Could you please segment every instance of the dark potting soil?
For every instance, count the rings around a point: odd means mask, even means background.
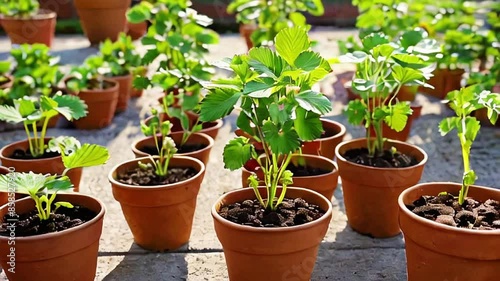
[[[484,202],[479,202],[468,197],[461,206],[458,202],[459,199],[450,194],[445,195],[433,196],[423,196],[406,207],[419,216],[447,225],[455,227],[482,230],[491,230],[500,229],[500,202],[495,200],[488,200]]]
[[[149,186],[171,184],[179,182],[184,181],[196,175],[197,171],[192,168],[181,168],[169,167],[167,175],[164,179],[156,175],[153,167],[149,167],[146,169],[142,169],[137,167],[124,173],[118,175],[117,180],[122,183],[130,185],[141,186]]]
[[[295,177],[316,176],[326,174],[330,172],[329,170],[324,170],[324,169],[306,166],[301,166],[299,165],[297,166],[291,163],[287,166],[287,170],[288,170],[292,172],[294,177]]]
[[[81,206],[76,205],[72,208],[68,208],[60,207],[55,214],[53,213],[48,220],[41,221],[36,210],[31,211],[30,213],[12,216],[8,213],[3,218],[3,222],[0,226],[0,236],[11,236],[12,232],[14,232],[16,237],[21,237],[45,234],[49,233],[62,231],[71,228],[75,227],[93,219],[97,214],[91,210]]]
[[[207,145],[203,144],[195,144],[193,145],[184,145],[180,147],[179,147],[177,152],[178,154],[187,153],[198,151],[207,147]],[[158,155],[158,151],[156,147],[154,146],[147,146],[142,148],[139,150],[150,155]]]
[[[55,157],[59,156],[61,155],[57,152],[46,152],[40,157],[38,157],[34,158],[31,154],[29,150],[24,151],[20,149],[16,149],[10,157],[14,159],[30,160],[33,159],[43,159]]]
[[[275,211],[265,210],[261,205],[257,199],[244,201],[239,203],[235,203],[221,207],[218,213],[224,218],[230,221],[238,224],[259,227],[284,227],[301,225],[318,219],[326,213],[316,205],[307,203],[303,198],[289,199],[285,198]]]
[[[399,168],[410,167],[418,164],[418,161],[412,156],[404,154],[399,152],[393,153],[389,150],[385,150],[382,156],[369,157],[369,153],[367,148],[350,149],[343,155],[346,159],[346,160],[357,164],[374,167],[385,168]]]

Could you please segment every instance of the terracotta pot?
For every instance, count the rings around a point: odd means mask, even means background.
[[[106,1],[98,0],[74,0],[75,6],[77,10],[84,32],[88,38],[92,45],[94,45],[104,41],[109,38],[113,41],[116,41],[120,32],[126,32],[126,12],[130,5],[132,0],[110,0]]]
[[[136,89],[132,87],[130,95],[131,98],[137,98],[142,96],[144,91],[145,90],[142,90]]]
[[[202,133],[193,133],[186,142],[186,145],[190,145],[201,144],[206,145],[206,147],[197,151],[186,153],[181,153],[175,154],[181,156],[186,156],[195,158],[201,161],[207,166],[210,154],[210,152],[214,143],[213,139],[207,135]],[[154,138],[151,136],[139,140],[133,143],[131,147],[134,154],[136,158],[145,157],[150,155],[142,151],[143,148],[148,147],[156,147],[155,145]],[[183,134],[182,132],[171,133],[170,137],[176,142],[176,147],[179,148],[181,144],[182,140]]]
[[[98,129],[106,127],[111,123],[115,113],[116,107],[118,100],[119,92],[118,84],[114,81],[105,79],[105,83],[109,86],[107,88],[103,89],[84,90],[78,93],[78,97],[86,103],[88,107],[88,116],[72,121],[76,128],[88,130],[94,129]]]
[[[12,281],[19,281],[34,280],[34,275],[37,281],[67,280],[78,281],[93,281],[95,277],[98,256],[99,240],[101,235],[105,208],[102,202],[89,196],[80,194],[58,194],[55,201],[65,201],[88,208],[98,214],[95,218],[81,225],[63,231],[35,236],[15,238],[15,273],[8,272],[10,259],[7,255],[11,253],[11,247],[8,237],[0,236],[0,262],[8,279]],[[34,201],[30,198],[25,198],[15,202],[16,213],[26,213],[36,208]],[[0,219],[8,212],[8,205],[4,205],[0,210]]]
[[[335,121],[322,118],[321,121],[323,129],[325,132],[324,137],[322,137],[317,140],[309,142],[305,142],[302,146],[302,153],[305,154],[321,155],[329,159],[334,159],[335,155],[335,149],[338,144],[342,141],[344,137],[346,132],[346,127],[339,123]]]
[[[9,144],[0,149],[0,159],[3,166],[14,168],[16,172],[31,172],[45,174],[62,174],[65,168],[61,156],[52,157],[50,158],[24,160],[11,158],[15,150],[19,149],[25,151],[29,149],[29,143],[27,139]],[[74,169],[71,169],[67,174],[74,186],[74,191],[79,191],[79,186],[83,168],[78,168]],[[49,142],[50,138],[45,138],[45,143]]]
[[[147,32],[148,26],[147,22],[136,23],[132,23],[128,22],[127,23],[126,29],[127,35],[131,36],[132,40],[137,40],[143,37]]]
[[[124,184],[117,181],[117,175],[131,169],[137,167],[139,161],[143,163],[151,163],[150,157],[139,158],[122,163],[114,167],[109,174],[108,178],[112,186],[113,196],[120,204],[124,215],[134,237],[135,243],[146,249],[154,251],[164,251],[177,249],[189,241],[199,188],[204,178],[205,166],[201,161],[190,157],[174,156],[171,160],[169,167],[191,167],[198,171],[196,175],[188,180],[169,185],[149,186],[136,186]]]
[[[12,44],[22,44],[26,43],[28,44],[41,43],[51,47],[54,38],[56,22],[56,13],[49,10],[40,9],[38,13],[31,18],[9,17],[0,15],[0,22],[10,39]]]
[[[313,191],[300,188],[288,187],[286,193],[286,198],[302,198],[309,202],[317,205],[327,212],[316,221],[297,226],[274,228],[259,228],[240,225],[229,221],[221,217],[218,212],[222,206],[255,198],[254,189],[240,189],[226,193],[220,197],[212,208],[212,213],[216,234],[222,245],[228,270],[229,280],[284,280],[309,281],[315,264],[319,246],[327,231],[332,215],[332,205],[325,197]],[[264,188],[258,188],[261,194],[265,199],[266,193]],[[279,188],[277,196],[282,193]]]
[[[465,69],[456,69],[452,70],[446,69],[437,69],[433,72],[434,76],[429,79],[427,83],[433,86],[435,89],[420,87],[419,90],[420,91],[440,99],[444,99],[449,91],[458,90],[462,87],[461,86],[462,75],[465,73]]]
[[[205,134],[209,136],[215,140],[218,134],[219,129],[223,126],[223,120],[216,120],[218,121],[206,122],[202,123],[202,129],[198,132]],[[182,132],[183,130],[182,126],[179,119],[175,118],[171,118],[163,112],[160,116],[161,122],[169,120],[172,124],[171,132]],[[199,115],[192,112],[187,111],[186,113],[190,121],[190,127],[192,128],[198,121]],[[146,125],[153,117],[149,117],[145,119]]]
[[[311,155],[301,155],[305,160],[308,167],[319,168],[330,171],[327,173],[322,175],[310,176],[293,176],[293,186],[304,188],[320,193],[328,199],[331,200],[334,192],[338,185],[338,177],[339,177],[337,165],[333,160],[321,156]],[[242,187],[249,187],[248,180],[249,176],[256,171],[250,171],[244,167],[242,169]],[[264,185],[262,170],[259,169],[256,173],[257,177],[261,180],[261,184]],[[299,156],[297,155],[292,157],[292,161]]]
[[[448,226],[421,217],[416,215],[406,208],[406,204],[411,203],[423,195],[436,195],[444,191],[451,193],[457,196],[462,185],[453,183],[438,182],[420,184],[407,189],[401,193],[398,200],[400,212],[399,222],[404,235],[406,252],[408,281],[433,280],[448,280],[459,281],[482,280],[497,280],[500,267],[500,230],[473,230]],[[483,201],[490,199],[500,201],[500,190],[491,188],[476,186],[470,186],[468,196],[476,200]]]
[[[241,35],[245,40],[248,50],[249,50],[253,47],[253,43],[251,40],[251,36],[253,32],[257,30],[258,27],[254,24],[240,24],[239,29],[239,31]]]
[[[404,85],[403,85],[400,90],[396,95],[397,99],[400,101],[407,101],[412,102],[415,100],[416,96],[419,86],[417,85],[412,86]]]
[[[414,120],[415,120],[420,116],[422,107],[421,105],[412,105],[410,106],[414,113],[408,116],[408,120],[406,124],[406,125],[402,131],[398,132],[397,131],[392,129],[385,123],[382,124],[382,133],[385,138],[395,140],[403,141],[407,141],[408,138],[410,134],[412,125]],[[375,136],[375,132],[373,128],[374,127],[370,127],[371,132],[371,136]]]
[[[120,113],[127,110],[128,102],[129,101],[132,87],[132,76],[133,75],[129,74],[124,76],[109,77],[109,79],[118,83],[118,99],[116,107],[115,113]]]
[[[40,6],[41,8],[51,10],[57,13],[57,18],[60,19],[72,19],[77,17],[76,11],[72,0],[39,0]]]
[[[336,152],[337,161],[339,168],[339,174],[341,179],[345,206],[348,223],[356,232],[378,238],[392,237],[400,233],[398,218],[398,208],[397,199],[400,193],[405,189],[418,183],[421,177],[427,158],[427,154],[423,150],[416,146],[402,142],[390,140],[385,143],[387,149],[394,147],[399,151],[407,155],[415,157],[418,162],[415,166],[404,168],[379,168],[366,166],[353,163],[346,160],[343,156],[348,150],[358,148],[364,148],[367,146],[366,139],[362,138],[343,142],[337,147]]]

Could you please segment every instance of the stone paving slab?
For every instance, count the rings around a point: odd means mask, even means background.
[[[73,135],[81,141],[107,145],[112,157],[104,167],[92,167],[84,170],[81,186],[81,192],[99,197],[106,204],[107,210],[100,246],[100,255],[96,280],[228,280],[221,246],[215,235],[210,210],[213,203],[222,193],[239,188],[240,172],[225,170],[222,161],[222,151],[225,144],[233,135],[235,115],[227,117],[213,148],[205,177],[200,191],[190,243],[172,253],[150,253],[135,245],[118,203],[113,198],[107,176],[112,167],[121,162],[133,158],[129,144],[142,137],[139,127],[139,121],[148,114],[149,106],[155,104],[158,91],[147,91],[143,97],[131,101],[127,111],[116,116],[111,127],[95,131],[81,131],[65,128],[50,129],[47,135]],[[338,186],[333,199],[333,217],[327,234],[321,246],[315,271],[312,280],[405,280],[404,242],[401,235],[387,239],[374,239],[355,233],[347,224],[342,198],[341,184]],[[452,113],[435,99],[417,95],[417,102],[423,105],[422,116],[414,122],[409,142],[420,146],[428,153],[429,157],[421,182],[438,181],[460,181],[461,163],[459,143],[454,134],[444,137],[440,137],[437,126],[442,117]],[[500,163],[500,130],[484,126],[473,147],[471,163],[479,177],[477,184],[499,188],[500,178],[496,164]],[[346,139],[364,137],[364,128],[348,125],[342,110],[347,98],[341,86],[342,73],[354,69],[348,65],[334,66],[334,72],[320,87],[331,99],[334,109],[327,118],[341,122],[347,127]],[[89,48],[85,38],[77,36],[57,38],[54,52],[61,56],[61,62],[78,64],[88,55],[96,52],[96,48]],[[312,38],[319,41],[318,50],[328,58],[337,54],[337,39],[354,34],[354,30],[340,30],[333,28],[318,28],[310,34]],[[245,51],[245,44],[238,35],[223,35],[219,46],[213,47],[210,56],[211,62]],[[25,138],[24,131],[0,132],[0,146]],[[10,46],[4,38],[0,38],[0,59],[4,58]],[[0,274],[0,280],[5,280],[5,276]]]

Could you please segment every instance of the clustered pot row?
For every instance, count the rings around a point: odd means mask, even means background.
[[[447,99],[457,116],[444,119],[439,128],[444,135],[456,128],[459,134],[465,164],[463,184],[441,183],[418,184],[428,157],[423,150],[413,145],[383,138],[382,123],[397,131],[403,130],[411,113],[409,103],[398,101],[394,96],[406,83],[425,82],[429,65],[420,58],[418,53],[391,41],[382,34],[373,34],[362,42],[367,50],[339,57],[338,61],[356,63],[356,86],[363,99],[351,101],[346,112],[351,124],[366,124],[367,138],[341,142],[346,131],[342,125],[321,117],[331,111],[331,102],[322,94],[313,90],[313,86],[331,71],[330,63],[311,49],[311,42],[304,27],[282,29],[274,39],[275,51],[265,47],[252,48],[247,54],[234,56],[224,67],[233,71],[235,77],[213,80],[205,85],[208,93],[200,103],[198,114],[184,110],[170,91],[162,100],[162,111],[153,108],[151,117],[141,122],[141,130],[147,137],[131,145],[136,158],[116,165],[108,175],[114,197],[120,204],[135,241],[139,246],[152,251],[175,250],[189,241],[198,193],[204,177],[211,149],[224,117],[238,107],[237,136],[226,144],[223,155],[224,166],[231,170],[242,169],[242,185],[248,187],[226,193],[215,202],[212,209],[216,234],[222,244],[230,280],[278,280],[294,274],[290,269],[299,265],[303,270],[297,280],[310,280],[319,246],[326,233],[332,216],[332,197],[340,175],[349,225],[357,232],[379,238],[390,237],[403,232],[405,236],[409,280],[422,280],[432,275],[438,279],[470,280],[478,276],[483,280],[494,280],[500,261],[498,246],[499,229],[488,230],[477,220],[458,227],[442,221],[444,206],[433,209],[434,202],[449,202],[461,212],[472,198],[481,202],[498,219],[500,192],[490,188],[474,186],[475,175],[469,164],[470,149],[480,126],[470,112],[487,107],[492,122],[498,117],[500,103],[497,95],[473,86],[449,93]],[[58,190],[78,189],[82,167],[104,164],[109,157],[104,147],[82,144],[71,138],[46,139],[36,133],[25,141],[6,146],[0,152],[2,164],[17,171],[0,177],[0,189],[10,192],[0,211],[3,220],[0,250],[0,260],[9,280],[28,280],[34,275],[40,280],[49,280],[57,275],[63,280],[93,280],[96,271],[98,245],[105,208],[98,199],[79,194],[56,194]],[[15,107],[2,106],[2,111],[24,125],[27,131],[36,130],[38,122],[43,121],[42,133],[51,117],[62,114],[69,120],[86,115],[82,101],[71,96],[41,97],[44,105],[37,109],[28,100],[17,102]],[[57,232],[24,237],[14,230],[15,242],[10,239],[9,220],[23,219],[35,206],[39,213],[32,216],[44,221],[88,209],[94,214],[85,222]],[[12,156],[21,152],[33,156],[37,152],[46,157],[36,164]],[[15,274],[9,262],[11,250],[15,250]],[[50,256],[33,255],[36,243],[42,244],[37,253],[48,252]],[[457,272],[457,266],[476,268],[474,272]],[[432,44],[427,42],[426,56],[434,53]],[[29,193],[30,198],[21,198],[23,193]]]

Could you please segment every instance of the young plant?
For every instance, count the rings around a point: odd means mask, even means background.
[[[183,136],[181,142],[181,147],[185,144],[191,135],[201,130],[202,128],[202,123],[198,120],[196,124],[191,124],[189,117],[186,112],[196,107],[199,103],[198,99],[192,101],[195,104],[190,104],[187,99],[181,105],[181,107],[175,107],[174,104],[175,97],[172,92],[165,95],[162,99],[162,106],[163,112],[167,117],[171,118],[175,118],[179,120],[183,132]]]
[[[167,177],[168,172],[168,168],[170,160],[177,151],[176,145],[174,141],[168,136],[171,131],[172,125],[169,120],[161,122],[159,113],[156,109],[152,109],[152,119],[147,123],[144,121],[141,122],[141,130],[145,136],[152,136],[154,139],[156,148],[158,152],[159,158],[155,159],[151,158],[154,168],[155,174],[161,178]],[[149,166],[139,163],[141,168],[147,169]]]
[[[50,219],[51,215],[55,213],[59,207],[74,208],[70,202],[54,202],[56,198],[57,192],[69,190],[74,186],[66,175],[69,170],[75,168],[95,166],[106,163],[109,158],[108,152],[106,148],[101,146],[95,145],[85,144],[72,153],[68,155],[61,153],[65,169],[61,175],[48,175],[36,174],[32,172],[26,173],[13,172],[7,175],[0,175],[0,190],[5,191],[11,190],[14,185],[17,192],[28,194],[35,202],[36,210],[41,221],[45,221]],[[68,150],[69,149],[60,143],[60,151]]]
[[[0,14],[11,17],[18,17],[25,18],[30,17],[36,14],[39,9],[39,5],[38,1],[34,0],[2,0],[0,3]]]
[[[200,92],[202,88],[200,81],[210,80],[215,72],[213,68],[207,61],[205,56],[208,52],[208,45],[219,43],[219,37],[217,33],[206,27],[213,23],[211,18],[199,14],[194,10],[190,8],[192,2],[184,0],[177,1],[165,0],[143,1],[130,9],[127,15],[128,20],[133,23],[138,23],[149,20],[152,24],[142,42],[147,51],[142,60],[142,65],[151,65],[156,58],[160,59],[158,68],[151,78],[138,76],[134,79],[134,88],[139,89],[146,89],[150,87],[158,87],[163,89],[166,94],[175,91],[182,103],[188,98],[188,103],[194,100],[198,103],[200,99]]]
[[[433,64],[431,58],[439,52],[439,47],[435,40],[423,39],[422,34],[418,32],[410,32],[411,36],[403,36],[396,42],[391,42],[388,37],[380,33],[376,33],[366,36],[362,41],[364,51],[357,51],[339,57],[340,62],[356,63],[356,70],[352,83],[352,90],[360,95],[362,99],[349,102],[346,111],[349,122],[355,125],[364,123],[367,128],[373,127],[376,136],[371,135],[371,130],[367,130],[367,148],[371,157],[382,155],[384,151],[384,139],[382,131],[382,124],[386,123],[389,127],[397,131],[403,130],[412,111],[408,102],[398,102],[395,93],[399,92],[402,86],[408,84],[417,84],[432,87],[424,82],[430,78]]]
[[[45,138],[49,121],[53,117],[60,114],[68,120],[78,119],[86,116],[87,112],[87,105],[76,96],[70,95],[62,95],[58,94],[51,98],[46,96],[41,96],[39,100],[35,101],[27,98],[15,100],[14,106],[4,105],[0,105],[0,120],[12,123],[23,123],[29,143],[30,153],[33,158],[37,158],[43,156],[47,147],[45,142]],[[39,132],[37,124],[41,122],[43,124]],[[62,155],[63,153],[59,151]]]
[[[141,66],[141,58],[136,51],[134,44],[133,46],[132,38],[124,33],[120,33],[117,41],[113,42],[109,39],[103,42],[100,47],[100,55],[105,63],[104,66],[107,76],[124,76],[132,73],[135,68]]]
[[[235,0],[228,5],[227,12],[230,14],[236,13],[236,21],[246,24],[251,23],[257,23],[258,29],[250,36],[254,46],[271,45],[276,35],[283,29],[289,27],[300,26],[310,28],[306,21],[306,17],[301,13],[306,12],[314,16],[320,16],[324,14],[324,7],[321,0],[290,1],[284,0],[265,1],[263,0]]]
[[[448,117],[442,120],[439,125],[439,130],[443,136],[456,128],[458,137],[460,141],[464,168],[462,180],[462,187],[459,193],[458,204],[463,204],[468,192],[470,184],[472,186],[477,178],[475,172],[471,169],[470,162],[470,151],[473,143],[480,129],[480,122],[474,117],[470,116],[473,111],[487,107],[487,114],[488,118],[493,125],[496,122],[500,113],[500,94],[487,91],[480,91],[481,88],[477,85],[473,85],[466,88],[448,93],[446,99],[450,106],[455,111],[456,116],[452,117]]]
[[[66,85],[69,90],[73,92],[77,93],[83,90],[92,89],[105,89],[104,81],[102,77],[102,73],[99,72],[104,63],[103,57],[96,55],[88,57],[81,66],[76,67],[71,70],[70,74],[70,78],[66,81]]]
[[[257,198],[264,208],[275,210],[285,197],[287,186],[292,183],[292,173],[286,169],[293,155],[301,148],[302,142],[319,138],[323,131],[320,115],[328,113],[331,109],[331,103],[323,94],[312,90],[312,86],[326,76],[331,70],[329,63],[317,53],[310,49],[311,43],[304,27],[282,29],[275,39],[276,52],[266,47],[252,48],[248,54],[238,55],[220,65],[236,73],[234,78],[215,80],[205,85],[210,90],[201,103],[200,120],[205,122],[219,119],[230,114],[237,104],[240,111],[236,125],[251,137],[241,136],[233,139],[225,146],[223,156],[225,167],[231,170],[239,169],[252,158],[257,162],[264,173],[264,180],[267,192],[267,200],[263,199],[257,188],[258,180],[254,174],[249,180]],[[264,143],[265,159],[259,157],[253,140]],[[283,188],[280,197],[276,197],[279,184]]]

